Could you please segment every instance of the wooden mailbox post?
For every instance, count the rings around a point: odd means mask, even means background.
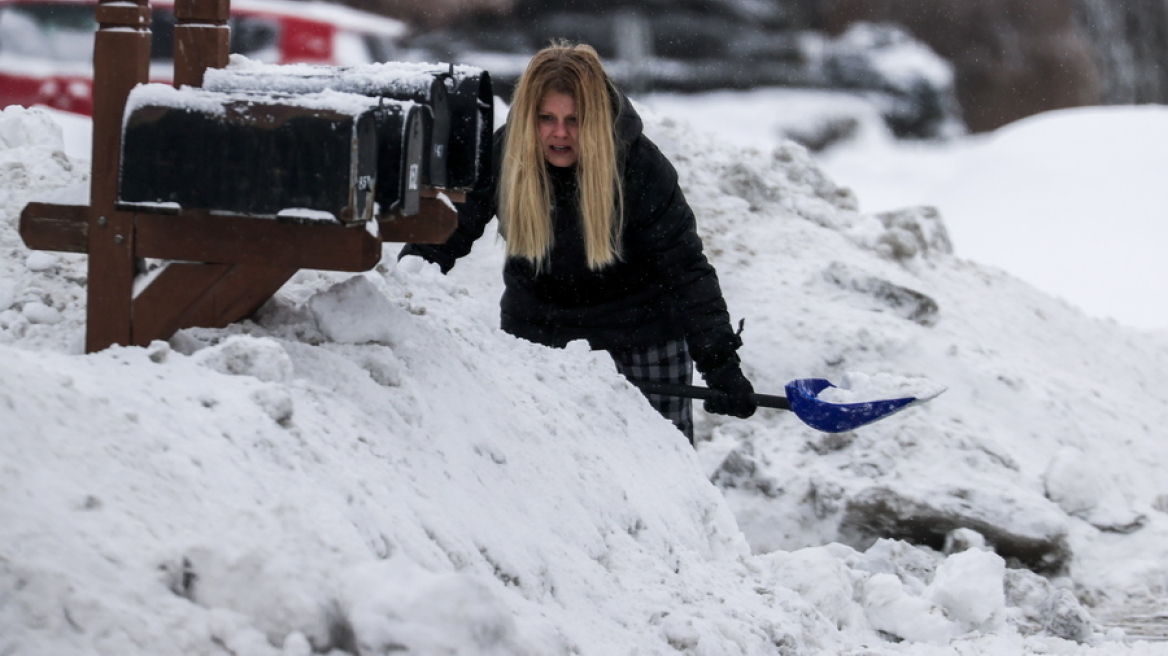
[[[33,249],[88,253],[86,352],[95,352],[116,344],[143,346],[189,326],[222,327],[251,315],[301,268],[357,272],[372,269],[381,259],[383,242],[442,243],[457,226],[457,214],[433,189],[424,189],[418,214],[377,216],[377,232],[360,225],[306,224],[185,209],[173,214],[118,210],[117,203],[124,112],[131,89],[148,81],[151,37],[149,0],[101,0],[95,10],[99,27],[95,38],[93,140],[90,201],[87,207],[30,202],[21,213],[20,232],[25,244]],[[229,0],[178,0],[175,6],[174,85],[201,87],[206,69],[226,67],[229,51]],[[167,260],[165,267],[136,290],[137,262],[147,257]],[[450,201],[462,201],[461,194],[447,193]]]

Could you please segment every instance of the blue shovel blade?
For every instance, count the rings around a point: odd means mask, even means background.
[[[829,433],[837,433],[852,430],[889,416],[913,404],[918,400],[914,397],[878,400],[856,403],[832,403],[818,399],[817,395],[825,389],[835,385],[824,379],[796,379],[788,383],[785,388],[791,411],[795,413],[800,420],[818,430]]]

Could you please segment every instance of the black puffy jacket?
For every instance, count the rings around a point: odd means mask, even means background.
[[[509,333],[540,344],[561,347],[576,339],[586,339],[594,349],[614,350],[658,344],[684,335],[698,369],[704,373],[729,362],[737,362],[736,349],[741,342],[733,330],[715,271],[704,255],[693,214],[681,191],[676,170],[651,140],[642,134],[642,121],[626,98],[621,99],[617,120],[618,150],[622,159],[625,211],[621,259],[599,271],[588,269],[577,203],[575,170],[549,167],[554,189],[554,240],[550,257],[538,275],[529,260],[509,257],[504,268],[505,289],[501,302],[501,328]],[[495,213],[498,164],[507,129],[501,128],[495,135],[496,165],[492,175],[467,196],[467,202],[459,207],[459,227],[443,245],[407,244],[400,255],[418,255],[448,271],[457,259],[467,254]]]

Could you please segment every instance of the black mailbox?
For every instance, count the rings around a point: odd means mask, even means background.
[[[202,209],[268,217],[312,218],[323,212],[343,222],[357,222],[371,218],[377,161],[377,128],[376,105],[372,103],[341,108],[327,104],[281,104],[277,98],[212,93],[192,88],[176,90],[159,84],[135,87],[128,100],[123,133],[117,204],[124,209]]]
[[[492,165],[493,149],[492,138],[494,130],[493,93],[490,77],[487,71],[465,66],[454,66],[452,72],[453,91],[450,95],[452,118],[451,151],[463,154],[450,160],[448,172],[448,181],[452,188],[469,191],[477,182],[488,174]]]
[[[340,93],[296,95],[225,93],[192,88],[175,89],[164,85],[143,85],[130,92],[124,123],[118,197],[119,208],[156,211],[195,209],[296,221],[336,220],[345,223],[359,223],[373,218],[376,201],[381,212],[418,213],[425,124],[423,113],[415,104]]]
[[[422,107],[415,104],[384,101],[378,114],[378,180],[376,198],[380,215],[396,212],[401,215],[414,215],[420,211],[420,195],[425,164],[426,136],[429,129],[429,113]]]
[[[317,93],[332,91],[418,103],[429,111],[423,183],[428,186],[457,191],[469,191],[491,164],[491,135],[493,131],[493,98],[489,74],[472,66],[391,62],[349,67],[264,65],[248,62],[245,66],[207,70],[204,83],[207,89],[229,92],[248,91],[252,92]]]

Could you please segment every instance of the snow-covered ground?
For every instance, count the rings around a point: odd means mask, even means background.
[[[1168,108],[1160,105],[1076,108],[1032,116],[991,133],[938,142],[909,142],[890,139],[868,104],[844,93],[774,89],[686,96],[662,93],[646,100],[658,110],[710,128],[730,145],[771,148],[786,135],[812,134],[827,121],[851,121],[857,134],[818,157],[822,167],[837,183],[854,189],[865,213],[922,205],[937,207],[949,229],[957,256],[1000,268],[1049,293],[1066,299],[1090,314],[1147,330],[1168,330],[1168,256],[1168,223],[1164,219],[1164,171],[1168,169]]]
[[[84,126],[38,110],[5,109],[0,116],[0,653],[13,656],[71,654],[425,654],[735,654],[828,655],[1168,654],[1168,643],[1139,641],[1105,621],[1113,614],[1159,613],[1168,590],[1168,394],[1168,339],[1087,313],[967,254],[944,213],[913,211],[882,217],[833,181],[804,149],[760,136],[745,150],[716,131],[745,126],[727,107],[690,124],[661,104],[647,104],[647,129],[678,169],[735,317],[746,317],[744,361],[757,390],[778,393],[789,379],[817,376],[839,381],[883,374],[926,378],[949,389],[935,400],[849,434],[824,435],[779,411],[763,410],[747,421],[699,414],[696,450],[616,374],[611,362],[579,345],[556,351],[513,339],[496,328],[502,248],[491,233],[448,276],[414,262],[397,266],[392,245],[377,269],[358,275],[303,270],[252,320],[222,330],[192,329],[150,346],[83,354],[86,257],[28,251],[17,233],[17,215],[28,200],[83,195],[88,173]],[[1060,540],[1070,557],[1063,568],[1043,578],[1004,560],[967,529],[955,531],[945,553],[894,539],[847,547],[843,527],[857,501],[881,490]],[[1098,194],[1144,172],[1122,168],[1093,181]],[[1118,132],[1134,123],[1124,114],[1096,118]],[[1168,198],[1144,198],[1152,212]]]
[[[1160,199],[1166,196],[1162,174],[1168,167],[1168,107],[1148,106],[1067,109],[1028,118],[987,135],[943,145],[904,144],[867,151],[846,148],[826,159],[826,169],[836,178],[858,190],[867,211],[903,206],[910,201],[937,206],[950,226],[958,255],[999,267],[1094,314],[1140,328],[1168,331],[1168,256],[1168,228]]]

